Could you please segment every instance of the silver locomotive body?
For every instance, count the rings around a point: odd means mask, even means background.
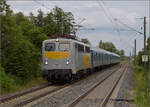
[[[51,81],[66,79],[69,80],[71,79],[73,75],[75,75],[81,71],[86,69],[90,69],[91,68],[90,59],[90,48],[88,45],[84,45],[83,43],[70,39],[64,39],[58,38],[60,39],[52,39],[43,41],[42,50],[42,70],[43,76],[46,80]],[[88,52],[85,51],[87,50]]]

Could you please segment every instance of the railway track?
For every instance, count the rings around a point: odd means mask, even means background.
[[[51,87],[51,84],[46,84],[42,86],[31,89],[20,93],[15,94],[10,96],[4,97],[0,99],[0,106],[5,107],[18,107],[23,106],[29,104],[29,103],[37,100],[45,96],[49,95],[62,89],[66,89],[64,88],[69,87],[67,88],[72,87],[75,85],[81,84],[79,83],[87,79],[87,78],[91,78],[90,77],[89,75],[88,77],[86,77],[82,79],[81,80],[81,81],[74,82],[69,84],[67,84],[60,86],[54,86],[52,85]],[[99,73],[103,73],[101,72],[97,72],[93,74],[93,76],[98,74]],[[105,70],[109,69],[111,68],[108,68]]]
[[[123,71],[117,80],[113,85],[111,89],[103,100],[100,107],[105,107],[105,106],[108,102],[115,88],[123,75],[127,69],[127,66],[124,70],[123,68]]]
[[[47,85],[40,86],[36,88],[32,89],[22,92],[6,97],[5,97],[1,99],[0,106],[5,107],[9,107],[7,106],[12,107],[18,107],[23,106],[27,104],[40,98],[52,93],[57,91],[68,86],[68,84],[66,85],[58,86],[54,86],[52,85],[51,87],[51,84],[47,84]]]
[[[47,84],[43,84],[39,86],[34,87],[30,89],[29,89],[19,92],[7,95],[4,96],[0,98],[0,103],[3,103],[15,98],[19,97],[32,92],[35,91],[45,88],[50,85],[52,84],[49,83],[45,83]]]
[[[82,100],[91,92],[97,87],[100,85],[112,75],[117,71],[113,71],[115,72],[113,72],[107,76],[107,77],[103,79],[99,82],[96,84],[91,88],[83,94],[81,95],[69,104],[68,107],[75,107],[80,101],[81,103],[81,99]],[[113,85],[110,91],[103,100],[100,106],[101,107],[105,107],[106,103],[108,102],[110,97],[113,92],[113,91],[117,85],[117,84],[122,76],[125,70],[126,70],[126,66],[128,65],[123,65],[123,67],[121,67],[118,71],[122,71],[123,69],[123,71],[117,80]]]

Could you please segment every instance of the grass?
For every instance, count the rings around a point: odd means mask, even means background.
[[[149,78],[149,72],[144,72],[143,68],[139,66],[135,66],[137,67],[134,67],[134,85],[135,83],[134,92],[134,97],[135,103],[137,107],[150,107],[150,93]]]
[[[30,81],[27,83],[23,85],[15,84],[12,86],[14,87],[10,89],[12,90],[1,90],[0,96],[1,95],[2,96],[8,94],[17,92],[28,89],[29,88],[31,88],[39,85],[47,82],[48,81],[43,80],[43,78],[41,77],[37,77],[39,78],[35,78]]]
[[[127,62],[127,60],[120,60],[120,64],[121,63]]]

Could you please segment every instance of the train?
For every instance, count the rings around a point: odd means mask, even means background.
[[[42,72],[43,78],[49,82],[64,81],[71,81],[76,78],[80,78],[88,74],[90,74],[96,71],[105,67],[112,66],[112,65],[120,63],[120,56],[114,53],[99,48],[93,47],[90,45],[89,45],[77,40],[65,38],[56,38],[52,39],[44,40],[42,44]]]

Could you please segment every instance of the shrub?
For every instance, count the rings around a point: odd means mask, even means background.
[[[143,67],[137,65],[135,68],[135,72],[143,72],[144,71]]]
[[[134,92],[135,98],[135,102],[138,107],[144,106],[149,107],[150,103],[149,101],[150,99],[149,85],[148,80],[149,80],[148,77],[148,72],[144,72],[143,68],[140,66],[136,66],[134,70],[135,71],[134,74],[134,81],[135,85]]]
[[[10,92],[12,89],[13,91],[14,85],[14,81],[10,76],[5,73],[4,68],[0,66],[0,81],[1,93]]]

